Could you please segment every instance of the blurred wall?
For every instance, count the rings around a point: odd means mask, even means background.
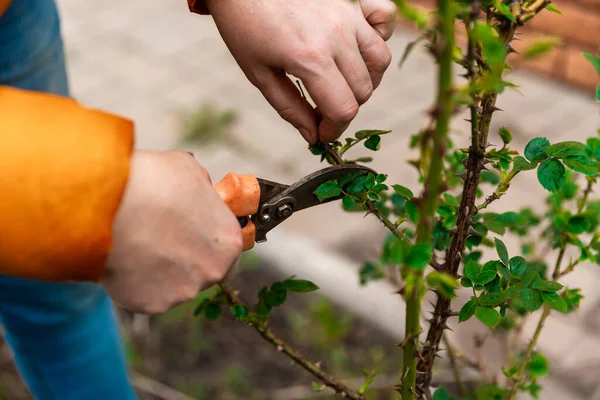
[[[514,46],[517,51],[524,49],[530,43],[540,36],[549,35],[558,36],[562,41],[562,45],[549,53],[531,60],[524,60],[519,56],[512,57],[512,66],[516,68],[525,68],[543,76],[552,78],[580,88],[593,93],[600,80],[595,70],[581,54],[584,50],[596,55],[600,50],[600,0],[553,0],[552,3],[564,14],[561,15],[544,10],[519,31],[521,41],[514,41]],[[436,0],[409,0],[414,6],[425,9],[431,9],[435,6]],[[400,22],[406,24],[405,19]]]

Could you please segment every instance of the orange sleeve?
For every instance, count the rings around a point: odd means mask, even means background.
[[[134,136],[133,122],[120,117],[95,110],[84,108],[72,99],[0,86],[0,274],[47,281],[97,281],[101,278],[112,241],[112,223],[124,192],[129,173]]]

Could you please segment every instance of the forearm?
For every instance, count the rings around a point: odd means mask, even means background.
[[[41,280],[62,281],[96,281],[100,279],[112,244],[112,223],[120,203],[128,179],[133,141],[133,122],[109,114],[84,108],[71,99],[45,94],[14,89],[0,86],[0,223],[0,274]]]

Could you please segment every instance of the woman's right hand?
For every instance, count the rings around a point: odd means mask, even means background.
[[[107,262],[107,267],[101,283],[116,303],[132,311],[153,314],[162,313],[179,304],[196,298],[199,291],[204,290],[232,275],[237,267],[242,250],[242,234],[239,222],[215,191],[207,171],[188,153],[176,150],[160,152],[138,150],[134,153],[129,181],[119,210],[114,221],[113,247]]]

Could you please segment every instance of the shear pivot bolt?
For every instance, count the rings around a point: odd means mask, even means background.
[[[292,209],[289,204],[285,204],[278,207],[277,210],[278,217],[282,218],[286,218],[290,216],[292,213]]]
[[[265,223],[268,223],[271,219],[269,215],[267,214],[263,214],[261,217],[261,221]]]

